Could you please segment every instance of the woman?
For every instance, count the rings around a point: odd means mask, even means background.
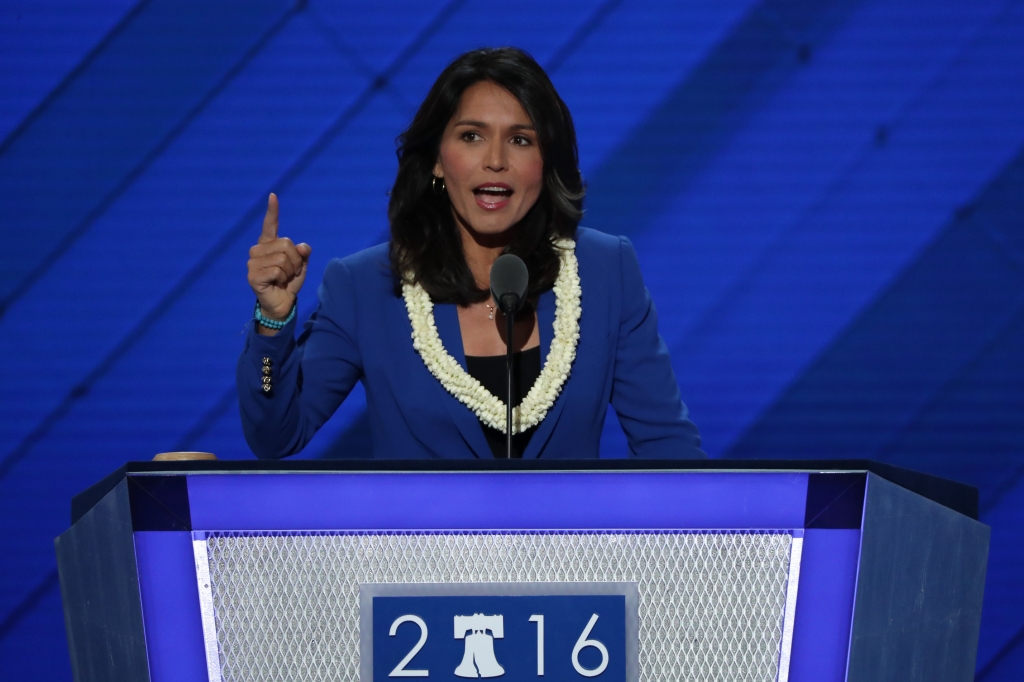
[[[513,341],[516,354],[514,457],[596,458],[608,402],[615,407],[635,457],[704,457],[695,426],[688,419],[630,242],[578,227],[584,194],[571,115],[541,67],[521,50],[506,48],[473,51],[458,58],[442,72],[399,142],[399,168],[389,204],[391,242],[329,263],[319,291],[319,306],[294,340],[296,300],[305,278],[311,247],[278,237],[278,203],[271,194],[260,242],[250,250],[248,279],[257,297],[255,320],[239,362],[237,376],[244,433],[257,456],[278,458],[300,451],[360,380],[364,382],[376,458],[485,458],[504,455],[505,406],[495,395],[504,395],[505,323],[489,295],[489,268],[503,252],[521,257],[531,273],[526,307],[516,316]]]

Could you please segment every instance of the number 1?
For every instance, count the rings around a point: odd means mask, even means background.
[[[528,621],[537,623],[537,676],[544,676],[544,615],[532,615]]]

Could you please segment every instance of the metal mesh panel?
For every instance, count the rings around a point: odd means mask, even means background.
[[[650,682],[674,680],[769,681],[776,680],[792,536],[780,533],[312,533],[210,534],[207,542],[221,669],[224,681],[359,680],[359,584],[370,583],[587,582],[624,581],[639,583],[640,680]]]

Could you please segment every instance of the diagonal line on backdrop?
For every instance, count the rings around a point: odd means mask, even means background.
[[[1021,627],[980,670],[978,670],[974,678],[975,682],[981,682],[987,678],[996,669],[999,664],[1019,646],[1024,642],[1024,627]]]
[[[588,178],[587,219],[590,227],[631,236],[648,229],[669,206],[671,198],[684,195],[716,155],[787,82],[806,65],[815,45],[826,43],[863,0],[828,0],[798,7],[789,0],[757,0],[723,33],[644,116],[644,120],[618,141]]]
[[[576,51],[603,22],[621,0],[607,0],[596,9],[565,42],[561,44],[547,61],[545,68],[549,74],[557,70],[572,53]],[[183,451],[192,449],[194,445],[216,422],[223,415],[237,403],[237,388],[233,385],[224,391],[211,408],[209,408],[181,438],[174,448]],[[387,239],[388,235],[384,233],[383,239]]]
[[[4,154],[14,141],[24,133],[32,124],[57,98],[61,96],[74,81],[91,66],[94,61],[134,20],[151,0],[139,0],[100,40],[21,121],[0,144],[0,155]]]
[[[1003,336],[1024,314],[1024,301],[1015,307],[965,360],[941,382],[928,399],[922,402],[900,426],[870,453],[869,458],[884,461],[902,437],[920,423],[927,413],[940,402],[956,381],[973,368]],[[1016,269],[1024,269],[1024,260],[1016,246],[1004,235],[1001,229],[986,221],[975,221],[970,229],[988,243],[989,247],[1004,257],[1009,264]],[[991,201],[988,197],[993,187],[1000,184],[1006,176],[1017,172],[1016,168],[1024,168],[1024,147],[993,178],[967,205],[974,212]],[[816,367],[848,332],[862,322],[872,309],[870,305],[849,320],[843,330],[808,364],[809,368]],[[1005,493],[1012,489],[1024,474],[1024,465],[1009,476],[981,506],[982,513],[994,506]],[[790,387],[786,387],[752,424],[759,424],[786,398]],[[933,244],[938,241],[955,226],[954,222],[939,230],[929,244],[920,250],[922,254]],[[873,303],[882,299],[903,280],[898,276],[887,286],[881,290]],[[723,456],[731,458],[732,448]],[[792,383],[797,382],[805,376],[805,372]],[[740,436],[735,443],[740,443],[744,436]],[[954,216],[954,221],[963,220],[958,216]],[[917,259],[908,269],[921,261]]]
[[[371,65],[365,62],[357,51],[351,47],[314,7],[309,6],[305,14],[311,25],[319,32],[335,51],[348,61],[358,73],[369,79],[376,79],[380,77]],[[401,93],[388,82],[384,89],[389,96],[393,98],[399,109],[407,113],[410,117],[416,110],[404,98]]]
[[[24,277],[0,303],[0,317],[40,279],[62,255],[66,253],[92,226],[170,146],[209,105],[244,69],[249,63],[267,44],[305,5],[304,0],[298,0],[280,16],[218,81],[133,168],[128,171],[124,176],[60,241],[35,268]]]
[[[237,387],[233,384],[228,390],[224,391],[211,408],[207,409],[194,424],[177,442],[173,449],[175,451],[191,451],[195,446],[196,441],[209,431],[216,421],[237,403]]]
[[[265,195],[271,191],[280,191],[289,187],[329,144],[334,138],[346,128],[387,83],[447,20],[465,0],[450,0],[429,23],[397,56],[379,78],[368,84],[356,99],[319,136],[244,213],[240,219],[178,279],[143,317],[60,403],[0,463],[0,480],[7,476],[15,465],[27,455],[73,407],[77,401],[88,393],[89,387],[105,375],[130,348],[175,304],[216,261],[222,253],[258,219],[265,207]]]
[[[812,217],[816,211],[826,204],[832,196],[840,191],[845,182],[869,161],[877,143],[872,140],[863,145],[861,151],[848,162],[819,194],[817,199],[801,212],[799,216],[780,232],[772,242],[764,247],[759,255],[710,307],[699,317],[685,337],[672,345],[678,347],[697,335],[697,329],[711,325],[723,312],[731,299],[746,289],[764,264],[783,249],[787,239]],[[890,119],[891,123],[888,127],[890,131],[937,87],[942,84],[952,69],[967,58],[972,48],[978,45],[988,29],[997,24],[1012,7],[1015,0],[1008,0],[1001,9],[980,26],[976,34],[965,41],[962,48],[948,61],[943,70],[922,86],[913,97],[909,98]],[[901,273],[894,273],[894,278]]]
[[[59,584],[58,570],[53,567],[43,578],[14,608],[0,620],[0,642],[17,627],[17,626],[42,600],[51,590]]]
[[[545,67],[546,71],[550,74],[559,69],[562,65],[589,37],[604,21],[611,12],[620,4],[622,0],[605,0],[577,29],[549,58]]]
[[[1013,491],[1024,479],[1024,465],[1020,465],[1001,483],[995,489],[979,506],[979,517],[986,515],[996,507],[1006,495]]]
[[[732,299],[748,288],[763,265],[783,249],[787,238],[794,233],[843,186],[846,181],[868,162],[876,142],[870,141],[863,146],[861,151],[848,162],[819,194],[817,199],[806,208],[767,245],[763,249],[756,259],[726,289],[711,306],[704,311],[683,338],[673,343],[674,355],[678,354],[678,349],[701,334],[701,327],[709,327],[723,314]],[[972,48],[977,46],[991,27],[998,24],[1013,7],[1015,0],[1008,0],[1001,8],[985,21],[946,64],[942,70],[928,81],[890,117],[889,129],[895,128],[897,123],[902,120],[936,88],[943,83],[955,66],[967,59]],[[729,458],[733,446],[740,441],[745,433],[776,406],[796,379],[791,379],[787,384],[779,388],[773,398],[767,402],[723,451],[722,458]],[[822,354],[818,353],[806,363],[805,367],[812,365]],[[905,269],[891,274],[890,281],[895,281]],[[844,332],[845,328],[837,333],[837,338]]]
[[[901,437],[917,425],[932,408],[936,406],[958,380],[984,358],[987,353],[1000,341],[1009,329],[1024,317],[1024,300],[1021,301],[977,348],[934,392],[929,399],[919,406],[897,431],[871,453],[870,459],[881,459],[889,455]],[[1022,264],[1015,248],[986,220],[983,224],[976,226],[975,232],[987,241],[992,249],[1006,258],[1014,268],[1020,269]],[[1019,154],[972,200],[977,203],[985,203],[985,196],[992,186],[996,184],[1024,160],[1024,150]],[[985,503],[989,508],[996,502],[991,499]],[[850,323],[851,328],[862,317],[857,315],[857,319]],[[939,236],[946,233],[949,228],[945,228],[939,231]],[[885,295],[883,291],[878,298]],[[997,492],[996,498],[1002,494]],[[999,489],[1005,487],[1005,482]]]
[[[309,21],[313,28],[319,32],[336,52],[349,61],[350,65],[365,78],[372,79],[378,75],[372,66],[363,59],[361,54],[349,45],[327,21],[314,6],[307,6],[305,16]]]

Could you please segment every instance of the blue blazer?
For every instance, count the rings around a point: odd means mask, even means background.
[[[244,434],[254,453],[261,458],[281,458],[300,451],[360,380],[364,383],[375,458],[420,459],[493,458],[477,416],[443,388],[411,344],[411,326],[403,299],[394,295],[386,243],[329,263],[319,290],[319,306],[295,340],[295,321],[270,338],[250,330],[237,369],[237,381]],[[601,433],[609,402],[616,409],[633,456],[645,458],[703,458],[699,434],[682,403],[665,344],[658,333],[655,308],[644,285],[635,253],[628,239],[579,228],[576,249],[582,292],[579,342],[571,373],[556,401],[531,438],[523,458],[598,458]],[[460,328],[455,304],[437,304],[434,309],[436,325],[445,348],[465,368]],[[541,295],[537,309],[542,359],[547,357],[553,331],[555,300],[551,291]],[[263,391],[263,367],[269,362],[271,391]]]

